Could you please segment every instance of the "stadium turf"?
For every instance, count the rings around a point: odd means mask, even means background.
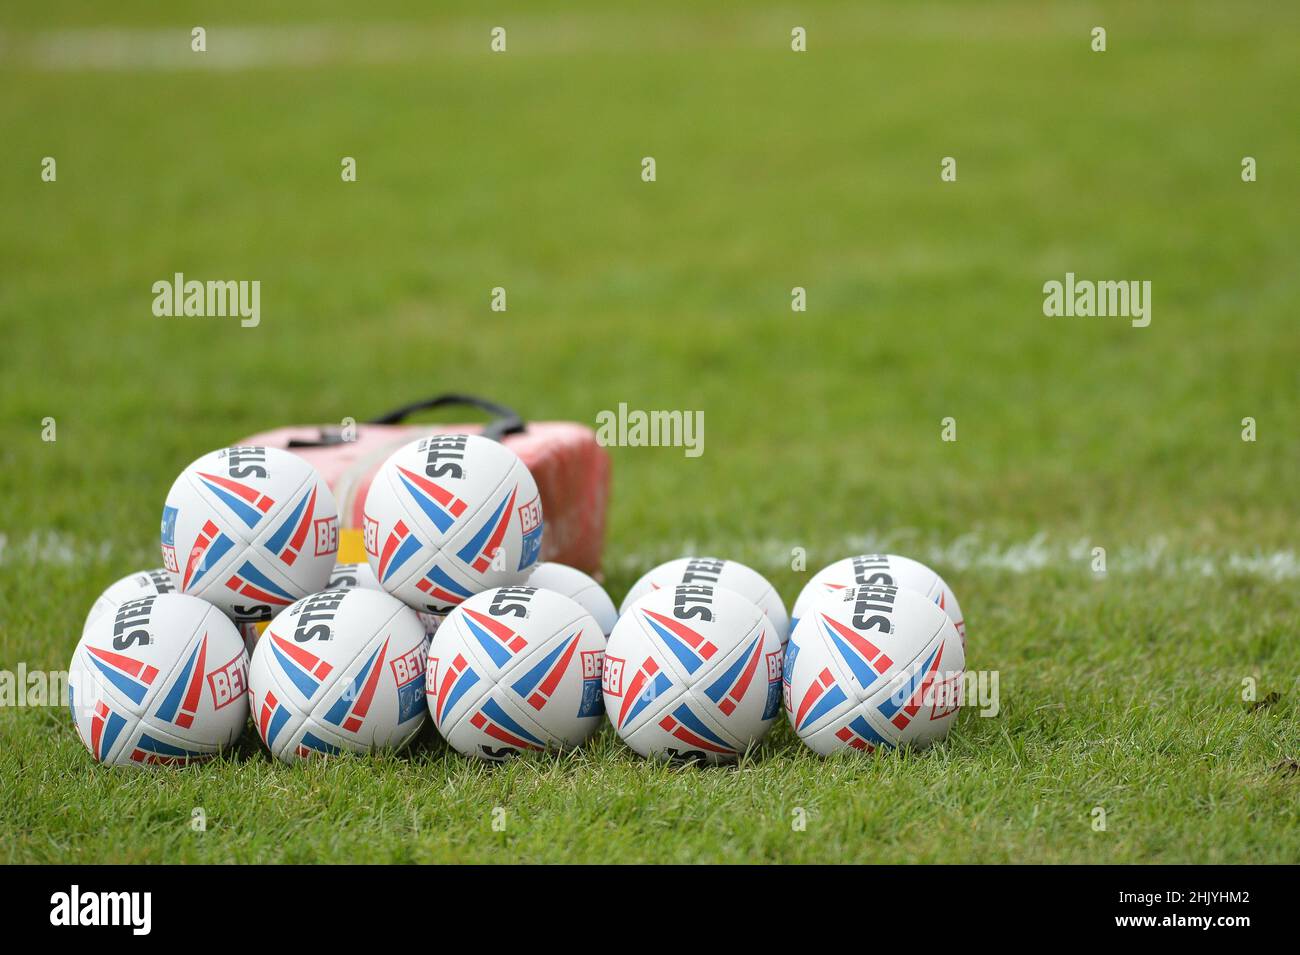
[[[0,12],[0,421],[0,670],[65,668],[91,600],[114,578],[156,564],[160,504],[177,471],[200,453],[278,424],[363,418],[441,390],[486,393],[536,418],[587,421],[616,406],[705,412],[704,455],[673,448],[615,448],[606,579],[615,600],[655,561],[693,552],[745,560],[770,577],[789,605],[812,570],[855,551],[892,550],[930,562],[954,587],[967,617],[969,667],[998,674],[998,712],[965,711],[948,740],[926,752],[818,760],[782,725],[737,769],[670,768],[635,759],[608,728],[585,751],[491,767],[466,762],[430,735],[408,755],[273,765],[250,730],[237,752],[206,766],[148,772],[109,771],[91,763],[61,706],[0,706],[0,861],[785,861],[1300,862],[1300,663],[1296,477],[1300,472],[1296,323],[1300,148],[1293,116],[1300,10],[1276,3],[1004,3],[720,5],[497,4],[325,3],[299,15],[251,4],[98,7],[59,2]],[[261,322],[153,316],[151,284],[173,276],[261,280]],[[1065,276],[1152,282],[1152,322],[1044,316],[1042,285]],[[207,26],[209,61],[187,52],[193,25]],[[507,27],[507,53],[489,53],[489,29]],[[791,27],[808,29],[808,53],[790,52]],[[341,157],[357,158],[357,182],[340,181]],[[957,182],[939,181],[945,156],[957,158]],[[1096,25],[1108,28],[1106,53],[1089,49]],[[1257,159],[1258,182],[1241,181],[1244,156]],[[807,312],[790,310],[793,287],[807,289]],[[57,182],[40,180],[44,156],[57,159]],[[507,289],[508,311],[488,308],[496,286]],[[645,156],[656,158],[657,182],[640,180]]]

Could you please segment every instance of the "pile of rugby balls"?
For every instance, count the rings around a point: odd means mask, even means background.
[[[160,528],[164,568],[139,572],[114,583],[93,603],[70,667],[69,704],[79,737],[98,761],[116,766],[182,763],[211,757],[240,739],[250,715],[267,749],[281,760],[402,748],[428,721],[461,754],[489,760],[580,746],[609,719],[626,744],[642,756],[713,763],[734,761],[761,740],[783,708],[798,736],[818,753],[926,743],[945,735],[955,718],[964,663],[964,626],[955,597],[939,575],[913,560],[886,554],[840,560],[813,576],[795,603],[792,621],[772,584],[742,563],[687,557],[655,567],[635,584],[618,610],[598,583],[576,569],[538,561],[544,527],[537,487],[519,458],[499,443],[472,435],[442,435],[411,442],[384,462],[367,493],[363,524],[368,564],[338,564],[338,511],[327,484],[301,457],[273,448],[233,447],[206,454],[180,473],[166,499]]]

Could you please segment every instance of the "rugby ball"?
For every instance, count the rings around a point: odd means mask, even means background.
[[[366,495],[364,507],[364,541],[371,568],[383,588],[415,609],[433,615],[446,615],[465,599],[489,588],[523,583],[539,557],[544,523],[537,485],[520,458],[500,443],[474,435],[442,434],[422,438],[399,449],[381,465]]]
[[[606,639],[597,622],[579,603],[556,592],[528,587],[506,587],[487,590],[464,601],[448,615],[431,640],[426,684],[429,708],[438,731],[454,749],[467,756],[496,762],[525,752],[576,747],[586,741],[603,723],[604,710],[600,679]]]
[[[384,592],[368,563],[337,564],[325,589],[347,589],[358,587]],[[440,624],[444,616],[417,611],[417,615],[427,634],[431,636]]]
[[[334,566],[338,547],[338,522],[334,498],[325,482],[304,459],[278,448],[233,447],[211,452],[189,465],[177,478],[167,496],[162,516],[161,543],[164,563],[177,590],[213,603],[246,628],[271,616],[298,599],[323,588]]]
[[[663,563],[644,574],[627,593],[619,610],[620,618],[638,600],[647,593],[681,584],[725,588],[739,594],[758,606],[766,613],[783,645],[788,637],[789,621],[784,604],[773,586],[761,575],[749,567],[736,561],[705,557],[687,557]]]
[[[175,592],[175,587],[166,568],[156,568],[137,572],[121,578],[106,588],[94,602],[83,625],[83,635],[95,619],[104,613],[114,610],[124,601],[144,596]]]
[[[828,565],[814,575],[799,594],[792,612],[791,629],[797,626],[799,620],[815,602],[827,596],[833,596],[849,588],[862,585],[896,586],[919,593],[939,606],[952,619],[965,647],[966,631],[962,611],[955,595],[944,580],[934,571],[919,561],[897,555],[861,555],[845,558]]]
[[[248,661],[244,646],[232,622],[213,605],[191,596],[167,593],[132,597],[103,612],[87,625],[69,666],[68,701],[77,735],[98,762],[118,766],[184,763],[208,759],[238,740],[247,722],[249,710],[247,695]]]
[[[634,603],[620,618],[609,639],[603,672],[603,688],[606,710],[620,738],[640,755],[677,761],[733,762],[762,739],[780,710],[782,650],[775,623],[753,602],[726,588],[681,584],[650,592]]]
[[[337,563],[332,571],[323,589],[329,590],[338,589],[350,589],[356,587],[360,587],[379,591],[383,591],[368,563]]]
[[[787,715],[799,738],[821,756],[848,749],[870,751],[883,746],[923,746],[946,735],[957,717],[965,661],[961,639],[951,619],[932,601],[918,593],[894,587],[867,585],[851,587],[818,601],[799,622],[790,638],[784,667],[783,693]]]
[[[312,756],[400,749],[412,740],[427,719],[424,701],[427,637],[414,612],[387,593],[364,588],[319,592],[296,602],[273,618],[254,651],[249,673],[253,718],[261,738],[275,757],[289,764]]]
[[[590,613],[606,636],[611,632],[619,616],[609,595],[597,581],[581,571],[563,564],[552,562],[544,562],[537,564],[526,582],[530,586],[559,593],[577,602]]]

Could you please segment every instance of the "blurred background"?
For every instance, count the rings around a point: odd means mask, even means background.
[[[842,555],[847,535],[946,542],[970,533],[1001,545],[1038,534],[1144,548],[1155,538],[1192,553],[1291,547],[1296,519],[1297,260],[1296,6],[1271,3],[1010,3],[603,4],[323,3],[300,9],[252,3],[10,5],[0,15],[0,322],[3,326],[1,524],[10,546],[52,530],[79,555],[110,539],[119,557],[152,555],[159,504],[175,472],[201,452],[278,424],[363,418],[441,390],[481,392],[536,418],[593,422],[603,408],[704,410],[705,454],[696,460],[675,449],[616,449],[609,553],[618,574],[689,546],[779,560],[790,542],[808,548],[813,566]],[[1081,278],[1151,280],[1154,320],[1142,330],[1119,318],[1045,318],[1042,285],[1070,270]],[[261,281],[261,325],[243,329],[235,319],[153,317],[151,284],[173,276]],[[36,441],[44,416],[57,419],[57,443]],[[1242,183],[1241,157],[1257,157],[1258,182]],[[492,27],[507,28],[507,53],[490,52]],[[1258,419],[1259,441],[1241,442],[1242,417]],[[942,157],[957,159],[958,181],[940,182]],[[807,288],[807,312],[791,312],[792,287]],[[343,156],[356,157],[357,182],[340,181]],[[207,53],[190,51],[192,27],[205,27]],[[790,51],[793,27],[807,29],[807,53]],[[57,159],[57,183],[40,181],[44,156]],[[1106,27],[1108,51],[1092,52],[1090,30]],[[656,158],[657,182],[641,181],[642,157]],[[495,286],[507,289],[508,311],[488,307]],[[941,419],[952,416],[959,440],[940,441]]]
[[[250,738],[232,759],[160,777],[98,773],[55,706],[0,709],[0,860],[115,861],[1294,861],[1296,856],[1297,590],[1300,147],[1300,5],[1274,2],[554,3],[395,2],[95,4],[49,0],[0,8],[0,669],[65,667],[93,596],[127,572],[158,565],[159,508],[176,473],[202,453],[283,424],[359,420],[443,391],[481,393],[535,418],[586,422],[619,407],[704,412],[704,450],[616,447],[605,578],[614,600],[651,564],[689,552],[743,560],[765,573],[790,604],[812,571],[849,553],[895,551],[929,562],[959,593],[970,635],[968,667],[1002,678],[997,716],[966,712],[946,743],[925,754],[821,763],[781,724],[736,772],[676,772],[633,759],[608,730],[585,752],[483,772],[431,741],[408,756],[280,770]],[[153,284],[185,278],[260,282],[260,320],[155,317]],[[1045,317],[1043,284],[1077,278],[1152,283],[1151,319]],[[525,823],[490,832],[482,808],[507,805]],[[214,832],[189,839],[192,806],[212,809]],[[794,832],[788,807],[809,807],[814,826]],[[943,157],[957,160],[957,181],[940,181]],[[492,28],[506,28],[506,52],[491,52]],[[1112,814],[1109,833],[1093,827],[1096,806]],[[1243,157],[1256,159],[1258,181],[1242,182]],[[791,311],[793,288],[806,288],[807,311]],[[205,28],[206,53],[191,52],[193,28]],[[656,182],[641,181],[643,157],[656,159]],[[790,50],[795,27],[806,30],[807,53]],[[355,158],[357,181],[341,181],[342,159]]]

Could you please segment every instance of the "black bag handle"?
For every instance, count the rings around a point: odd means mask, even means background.
[[[473,407],[493,415],[493,419],[482,430],[482,436],[500,442],[506,435],[524,432],[526,424],[518,413],[509,407],[474,396],[448,393],[407,405],[370,420],[367,424],[398,424],[410,415],[419,411],[461,405]],[[341,431],[335,426],[321,428],[317,439],[291,439],[286,446],[293,448],[333,446],[344,443]]]
[[[521,416],[511,408],[476,396],[453,393],[447,393],[404,406],[370,420],[369,424],[398,424],[415,412],[454,406],[467,406],[476,408],[494,417],[484,428],[481,435],[500,442],[506,435],[523,432],[526,426]]]

